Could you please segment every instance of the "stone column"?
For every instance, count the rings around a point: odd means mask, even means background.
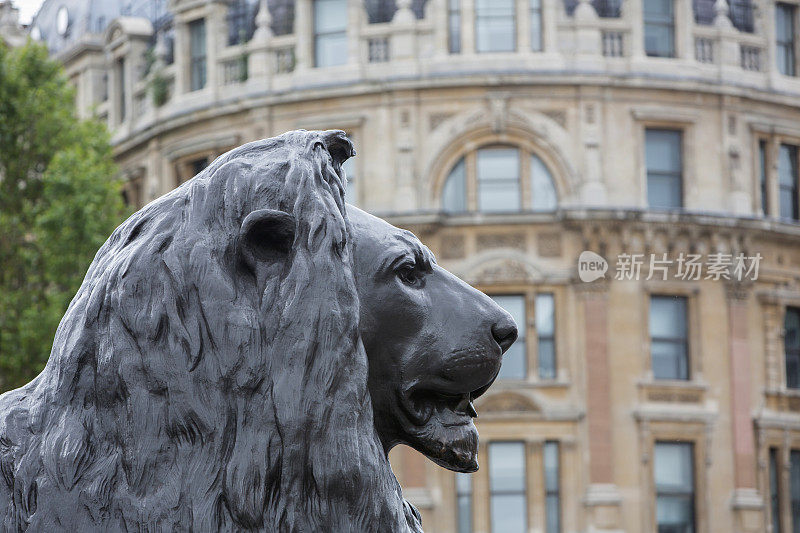
[[[544,505],[545,499],[543,448],[544,441],[538,440],[529,440],[526,442],[527,454],[527,486],[528,490],[527,497],[527,507],[528,511],[527,522],[529,530],[538,531],[545,531],[546,510]]]
[[[563,3],[559,0],[542,0],[542,27],[543,51],[549,53],[553,54],[558,52],[558,29],[557,22],[559,15],[559,10],[563,9]]]
[[[260,0],[258,13],[256,17],[256,30],[251,41],[249,46],[250,50],[248,57],[248,79],[255,83],[262,86],[266,85],[269,77],[270,71],[269,43],[273,36],[271,26],[272,22],[267,0]]]
[[[447,0],[429,0],[426,9],[426,15],[432,18],[434,25],[434,55],[439,56],[445,56],[449,54],[449,17]]]
[[[175,23],[174,51],[173,55],[174,59],[175,79],[175,93],[172,98],[178,99],[184,93],[188,92],[190,88],[189,79],[189,42],[188,27],[187,23],[176,16]]]
[[[751,393],[752,383],[750,363],[752,355],[749,344],[748,305],[750,290],[741,283],[732,282],[726,287],[728,305],[729,333],[731,425],[733,441],[734,481],[735,485],[731,500],[734,513],[734,524],[737,532],[756,532],[762,521],[761,513],[763,505],[756,485],[756,467],[755,438],[751,413]]]
[[[397,10],[392,20],[393,31],[391,38],[391,60],[404,60],[415,59],[417,56],[417,48],[415,27],[416,23],[416,18],[411,8],[412,0],[397,0]]]
[[[347,64],[357,66],[361,64],[360,31],[362,20],[366,18],[365,8],[362,0],[347,0],[347,15],[348,23],[346,32],[347,38]]]
[[[622,5],[622,18],[626,20],[631,29],[630,36],[630,42],[628,45],[632,59],[640,59],[645,56],[643,22],[643,9],[642,2],[638,1],[624,1]]]
[[[695,50],[693,29],[695,25],[693,10],[692,0],[676,0],[675,23],[674,29],[675,35],[675,56],[689,60],[694,60]]]
[[[588,431],[589,471],[589,486],[584,501],[587,508],[587,520],[590,531],[617,530],[620,525],[620,509],[621,499],[615,484],[613,456],[612,421],[610,394],[611,385],[608,352],[608,283],[598,281],[580,285],[578,291],[583,303],[584,339],[586,388],[586,403]]]
[[[516,3],[516,21],[517,25],[516,30],[516,48],[518,53],[526,54],[531,52],[530,32],[530,0],[525,0]]]
[[[581,59],[591,62],[586,65],[593,65],[598,59],[596,57],[601,55],[602,48],[601,37],[601,32],[598,24],[599,18],[593,6],[589,0],[580,0],[574,12],[576,48],[579,63]]]
[[[296,0],[295,7],[295,15],[294,30],[296,39],[295,56],[295,71],[302,71],[314,67],[313,32],[313,8],[311,0]]]
[[[587,396],[587,416],[589,428],[590,466],[590,480],[592,484],[608,484],[614,482],[612,453],[611,410],[609,389],[610,383],[608,354],[607,295],[605,290],[583,292],[584,326],[584,338],[586,362]]]
[[[227,8],[224,4],[212,3],[206,17],[206,25],[207,81],[206,86],[214,96],[216,98],[218,96],[222,82],[219,63],[218,59],[220,50],[226,45],[227,37],[226,18],[227,12]]]
[[[475,0],[461,0],[461,44],[462,54],[472,54],[476,52],[475,25]]]

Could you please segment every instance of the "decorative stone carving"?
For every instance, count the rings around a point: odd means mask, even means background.
[[[537,278],[531,274],[526,265],[518,261],[510,259],[502,259],[490,262],[483,265],[475,272],[466,278],[470,283],[479,284],[508,283],[513,282],[533,282]]]
[[[444,235],[441,240],[440,254],[439,254],[442,259],[460,259],[465,257],[465,239],[463,235]]]
[[[562,110],[546,110],[541,113],[558,124],[561,128],[566,128],[566,112]]]
[[[561,236],[559,233],[551,232],[544,232],[537,235],[537,252],[540,257],[547,258],[561,257],[562,253],[562,245]]]
[[[483,413],[541,413],[540,408],[530,399],[520,394],[508,392],[501,392],[488,397],[478,405]]]
[[[441,125],[446,120],[453,116],[453,113],[446,113],[443,112],[439,113],[432,113],[429,117],[429,130],[433,131]]]
[[[525,234],[521,233],[494,233],[490,234],[481,234],[477,236],[477,249],[482,250],[504,248],[509,248],[524,251],[526,250],[526,241]]]

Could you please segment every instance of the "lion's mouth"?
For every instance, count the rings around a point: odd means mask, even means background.
[[[469,392],[457,393],[420,385],[410,387],[400,393],[400,404],[409,420],[417,426],[424,426],[435,416],[443,427],[459,426],[469,424],[478,414],[472,402],[487,389],[491,383],[480,388]]]

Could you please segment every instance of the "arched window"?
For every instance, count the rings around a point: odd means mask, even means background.
[[[464,158],[462,157],[453,167],[445,183],[442,195],[442,207],[446,212],[457,213],[466,211],[466,175]]]
[[[520,147],[505,145],[487,145],[463,156],[452,167],[444,183],[441,196],[441,207],[445,213],[459,213],[474,211],[493,213],[527,211],[551,211],[557,208],[558,200],[556,190],[550,170],[537,154]]]
[[[531,209],[535,211],[549,211],[557,208],[557,196],[551,173],[542,160],[536,154],[531,154],[530,166],[531,178]]]

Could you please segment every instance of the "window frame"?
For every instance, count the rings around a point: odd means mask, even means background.
[[[460,54],[462,51],[463,37],[461,0],[447,0],[448,42],[448,54]],[[457,32],[453,30],[457,28]]]
[[[561,443],[557,440],[549,439],[544,442],[542,449],[542,460],[544,480],[543,486],[544,490],[545,528],[545,533],[561,533],[563,526],[562,513],[563,515],[562,486],[561,476],[562,474]],[[548,468],[547,461],[548,456],[547,452],[548,446],[555,446],[556,462],[555,468],[556,472],[556,487],[549,487],[546,473]],[[556,519],[556,526],[552,531],[550,528],[550,518],[548,515],[548,501],[551,497],[556,499],[558,512]]]
[[[482,146],[475,151],[476,161],[476,170],[475,174],[477,191],[477,211],[483,213],[497,213],[518,212],[522,210],[522,172],[521,151],[518,147],[499,144]],[[486,154],[492,151],[513,151],[516,159],[516,178],[490,179],[481,176],[480,167],[481,154]],[[502,210],[494,210],[482,208],[481,203],[482,198],[486,198],[482,193],[482,188],[488,186],[511,185],[515,185],[516,193],[517,205],[516,209]]]
[[[794,359],[797,370],[794,380],[793,385],[790,385],[789,363],[790,351],[786,343],[786,325],[789,312],[793,312],[797,314],[798,322],[800,322],[800,307],[794,306],[787,306],[784,308],[783,333],[783,344],[784,378],[784,387],[788,390],[800,390],[800,346],[791,349],[791,354]],[[798,327],[798,340],[800,340],[800,327]]]
[[[527,12],[529,29],[530,51],[535,52],[540,52],[544,51],[544,29],[543,0],[528,0],[528,8]],[[538,21],[538,42],[534,42],[534,29],[537,27],[533,24],[535,20]]]
[[[656,58],[677,58],[676,16],[677,12],[675,2],[675,0],[663,0],[665,4],[670,6],[671,22],[666,22],[658,19],[654,20],[652,19],[648,20],[645,5],[648,0],[644,0],[642,4],[642,14],[643,26],[642,30],[643,48],[646,56]],[[671,40],[669,50],[666,56],[659,53],[652,53],[647,47],[648,26],[653,27],[665,27],[670,29]]]
[[[118,89],[117,104],[117,123],[120,124],[124,123],[127,119],[127,96],[128,90],[126,78],[127,78],[126,73],[127,64],[126,57],[123,56],[116,59],[115,64],[116,69],[115,76]]]
[[[459,152],[448,158],[439,174],[441,177],[433,183],[434,191],[434,204],[440,212],[450,215],[460,215],[480,213],[486,215],[502,214],[509,215],[524,213],[553,213],[559,210],[564,193],[560,185],[557,171],[558,167],[554,160],[532,143],[514,139],[500,142],[491,139],[478,143],[469,143],[466,149]],[[512,148],[517,150],[519,167],[518,173],[519,199],[519,209],[512,211],[484,211],[480,210],[479,187],[479,179],[477,165],[478,152],[483,149],[497,147]],[[547,172],[555,199],[555,205],[550,209],[534,209],[532,182],[533,178],[532,157],[537,158]],[[444,194],[450,175],[463,159],[464,167],[464,209],[449,210],[444,206]]]
[[[800,491],[794,492],[793,489],[800,486],[800,479],[795,482],[792,478],[796,475],[799,479],[800,477],[800,449],[794,448],[789,449],[789,479],[788,481],[789,513],[792,523],[790,527],[791,531],[796,531],[800,528],[800,524],[794,524],[796,518],[800,522]]]
[[[768,147],[768,143],[765,138],[761,137],[757,139],[757,158],[759,181],[759,186],[758,188],[760,197],[759,200],[762,216],[769,216],[770,211],[769,190],[769,175],[768,162],[769,158]]]
[[[685,209],[686,203],[685,191],[686,171],[686,132],[684,128],[676,127],[666,127],[645,125],[643,136],[643,157],[645,172],[645,193],[646,205],[648,209],[659,210],[680,210]],[[647,142],[648,132],[669,133],[677,134],[678,138],[679,160],[678,171],[669,171],[655,170],[651,171],[647,161]],[[649,195],[651,187],[650,182],[651,175],[655,177],[667,177],[678,182],[678,194],[680,202],[678,206],[656,206],[652,205]]]
[[[800,223],[800,130],[791,134],[775,134],[765,131],[754,131],[753,155],[755,174],[760,177],[753,187],[754,209],[755,214],[762,212],[762,216],[773,218],[785,223],[795,224]],[[795,213],[798,218],[781,217],[781,189],[780,162],[781,150],[783,146],[790,146],[794,151],[795,155],[793,160],[795,176],[793,186],[797,192],[791,197],[796,207]],[[760,158],[762,144],[763,145],[764,159],[763,167]],[[762,172],[766,179],[765,183],[760,183]],[[765,206],[767,211],[763,212]]]
[[[784,220],[800,221],[800,146],[786,142],[780,142],[778,145],[777,159],[775,164],[776,168],[778,192],[778,209],[777,213],[778,217]],[[781,166],[780,164],[782,152],[786,148],[789,152],[790,170],[793,174],[792,183],[788,186],[783,183],[781,179]],[[782,192],[787,189],[791,192],[792,204],[790,208],[791,213],[789,217],[784,217],[782,213],[783,209]]]
[[[479,28],[482,18],[484,22],[498,19],[504,19],[508,18],[495,15],[479,15],[480,10],[478,4],[481,0],[475,0],[474,7],[474,42],[475,52],[479,54],[510,53],[517,52],[519,45],[517,32],[519,28],[519,21],[517,21],[517,2],[513,0],[509,0],[511,3],[511,19],[513,28],[511,33],[512,39],[512,43],[510,49],[481,49],[479,39]]]
[[[775,11],[775,36],[776,62],[774,66],[778,73],[784,76],[791,77],[798,77],[798,40],[797,36],[798,26],[798,5],[793,3],[783,2],[776,2],[774,7]],[[788,12],[788,18],[790,25],[789,35],[794,37],[786,41],[781,41],[778,37],[777,24],[778,14],[782,11]],[[777,50],[782,48],[786,49],[788,58],[787,64],[781,66],[777,63],[778,57]],[[787,69],[784,72],[783,68]]]
[[[462,533],[462,526],[464,531],[469,532],[473,532],[474,520],[473,516],[474,508],[472,500],[474,492],[473,485],[473,478],[471,473],[466,473],[456,472],[453,476],[454,480],[455,512],[456,510],[455,523],[457,532]],[[466,519],[466,525],[462,524],[461,504],[462,499],[466,499],[467,503],[468,511]],[[458,480],[460,476],[467,476],[462,478],[469,480],[469,490],[463,491],[459,484]]]
[[[648,320],[648,327],[650,362],[650,370],[653,376],[654,382],[671,381],[679,381],[683,382],[692,381],[693,372],[692,372],[690,344],[691,340],[691,330],[690,312],[689,308],[690,304],[688,297],[680,294],[676,295],[655,293],[649,295]],[[683,320],[685,324],[685,338],[679,337],[654,337],[652,329],[652,311],[654,299],[666,300],[679,299],[683,302],[684,315]],[[677,377],[661,378],[655,376],[653,356],[653,346],[656,342],[660,343],[679,344],[683,345],[683,366],[685,369],[685,377]]]
[[[564,349],[563,328],[559,328],[559,323],[562,318],[560,314],[563,300],[562,293],[563,288],[556,285],[516,286],[480,285],[478,289],[493,298],[499,296],[524,296],[525,324],[517,324],[518,330],[518,338],[517,342],[524,341],[525,376],[522,380],[501,378],[503,382],[512,383],[518,383],[523,382],[540,384],[544,386],[566,385],[567,371]],[[554,374],[552,378],[541,378],[539,372],[539,361],[538,332],[536,328],[536,297],[541,294],[551,294],[553,298],[554,319],[553,336]]]
[[[347,54],[341,63],[329,64],[321,65],[318,52],[318,42],[321,37],[329,37],[335,35],[343,35],[347,41],[348,31],[348,26],[346,21],[342,30],[332,31],[318,31],[317,27],[316,14],[319,2],[324,2],[339,1],[343,3],[346,9],[350,8],[348,0],[312,0],[311,7],[312,44],[313,52],[314,68],[324,68],[341,66],[347,64],[348,60]],[[348,15],[346,14],[346,20]]]
[[[542,381],[552,381],[558,379],[558,375],[556,331],[557,325],[556,299],[554,292],[547,292],[542,291],[534,293],[534,320],[536,335],[536,356],[538,378]],[[553,330],[549,334],[543,334],[539,329],[539,320],[538,305],[539,298],[548,297],[552,299],[553,318],[552,316]],[[543,341],[548,341],[552,343],[552,375],[543,375],[543,367],[540,347]]]
[[[208,83],[208,30],[205,18],[199,18],[188,22],[189,44],[189,92],[193,92],[201,90],[207,87]],[[202,28],[203,43],[202,54],[195,55],[195,49],[194,44],[199,35],[197,28]]]
[[[780,448],[773,446],[767,447],[768,461],[768,491],[770,520],[772,527],[772,533],[782,533],[782,514],[781,489],[783,484],[781,473],[781,469]]]
[[[523,367],[522,372],[522,377],[508,377],[502,376],[502,365],[496,379],[504,382],[527,381],[530,375],[529,347],[528,343],[527,332],[528,328],[517,324],[518,330],[518,334],[517,339],[512,346],[518,346],[518,342],[522,344],[521,354]],[[526,325],[530,320],[528,301],[529,299],[525,293],[517,292],[509,293],[486,293],[497,305],[502,306],[494,299],[497,297],[517,297],[521,299],[523,312],[523,320]]]
[[[644,289],[640,300],[642,320],[640,330],[643,349],[646,359],[643,364],[645,373],[642,377],[642,384],[649,387],[668,388],[678,390],[683,390],[687,387],[705,389],[706,385],[703,376],[703,338],[700,333],[703,329],[702,318],[698,310],[698,302],[699,288],[682,281],[670,280],[666,281],[658,280],[644,281]],[[652,369],[652,350],[650,338],[650,302],[653,296],[682,297],[686,300],[687,334],[688,344],[687,351],[689,380],[677,380],[655,379]]]
[[[698,513],[697,504],[698,482],[696,448],[696,443],[691,440],[656,439],[653,444],[653,460],[652,464],[653,476],[653,491],[655,502],[655,521],[656,531],[659,527],[657,513],[659,497],[662,496],[673,498],[678,497],[688,497],[690,502],[691,516],[691,531],[698,532]],[[656,464],[657,454],[656,450],[659,445],[686,446],[689,448],[690,467],[691,475],[691,491],[688,492],[684,491],[660,488],[656,475]]]
[[[492,500],[495,495],[508,496],[510,495],[515,496],[522,495],[526,511],[528,507],[529,485],[528,487],[528,457],[529,453],[527,444],[524,440],[516,439],[503,440],[497,439],[488,442],[487,447],[488,496],[489,496],[488,506],[489,524],[489,532],[496,533],[493,528],[491,508],[492,510]],[[521,446],[523,452],[522,473],[523,487],[522,491],[516,491],[506,490],[498,491],[493,487],[491,465],[491,447],[497,444],[517,444]],[[527,512],[523,514],[523,531],[526,531],[529,526],[529,519]]]

